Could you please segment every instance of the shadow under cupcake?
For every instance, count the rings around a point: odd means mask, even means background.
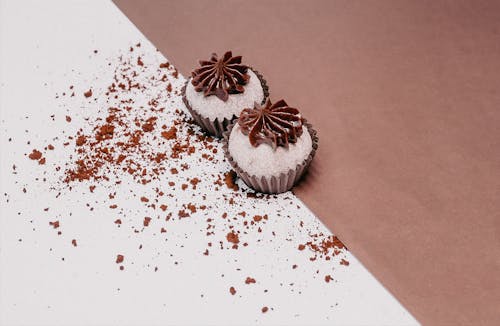
[[[254,69],[241,63],[242,56],[232,56],[232,52],[228,50],[220,60],[214,52],[208,61],[200,60],[200,67],[192,71],[192,77],[187,80],[185,85],[182,89],[183,101],[197,124],[208,133],[217,137],[222,137],[223,132],[227,130],[228,125],[238,117],[243,107],[252,107],[255,102],[263,104],[269,95],[267,83],[260,73]]]
[[[224,134],[223,145],[226,157],[238,176],[249,186],[257,191],[265,193],[280,193],[290,190],[301,178],[309,166],[318,147],[318,139],[316,131],[301,115],[297,109],[289,107],[285,101],[281,100],[273,104],[269,99],[262,106],[256,103],[250,108],[244,109],[235,123],[230,125]]]

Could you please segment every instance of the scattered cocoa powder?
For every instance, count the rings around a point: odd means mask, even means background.
[[[257,194],[244,188],[240,191],[236,182],[237,176],[233,170],[223,174],[193,176],[192,171],[183,178],[183,171],[190,171],[190,166],[182,161],[183,157],[191,155],[197,152],[200,162],[218,162],[218,148],[213,138],[200,133],[183,111],[167,112],[164,95],[151,97],[147,105],[137,105],[129,94],[133,90],[145,92],[150,88],[148,83],[160,83],[162,92],[178,96],[179,90],[173,88],[170,77],[177,78],[179,73],[167,62],[159,65],[159,69],[167,69],[157,76],[147,76],[146,81],[137,77],[140,72],[146,70],[147,66],[135,52],[132,59],[121,58],[113,79],[105,93],[98,91],[103,103],[109,103],[109,107],[104,107],[105,115],[95,119],[89,118],[83,119],[88,128],[82,128],[68,136],[61,142],[66,146],[76,145],[70,161],[61,169],[65,174],[64,183],[71,189],[73,182],[88,181],[94,183],[89,187],[91,194],[97,186],[117,185],[129,177],[141,185],[148,185],[153,180],[159,180],[173,189],[155,189],[156,196],[144,197],[132,192],[134,198],[139,197],[147,208],[158,213],[155,217],[162,221],[187,218],[193,213],[193,220],[204,215],[206,219],[206,237],[212,237],[216,234],[213,229],[220,229],[211,213],[211,204],[206,205],[192,204],[182,199],[170,208],[161,201],[162,196],[175,197],[180,188],[173,188],[177,184],[190,195],[189,184],[194,190],[201,183],[208,181],[214,184],[215,191],[225,185],[234,192],[224,197],[224,203],[232,206],[231,212],[223,214],[222,220],[229,228],[230,232],[226,234],[226,240],[236,249],[240,243],[239,234],[247,234],[251,232],[266,232],[268,214],[249,216],[244,211],[239,213],[235,210],[242,200],[269,199],[269,195]],[[321,257],[328,259],[339,254],[346,248],[338,238],[312,234],[311,241],[298,245],[299,250],[307,249],[315,255],[311,258]],[[45,163],[42,153],[36,150],[29,154],[30,159]],[[162,117],[166,114],[175,114],[175,120],[163,123]],[[126,216],[126,208],[122,206],[115,212],[121,216]],[[151,222],[152,217],[144,217],[143,224],[146,228]],[[246,277],[245,284],[256,284],[255,279]],[[124,259],[124,255],[117,255],[116,263],[121,264]],[[83,94],[88,98],[92,96],[92,88]],[[221,249],[225,248],[222,234],[219,241]],[[123,223],[120,218],[113,222],[119,226]],[[109,199],[115,198],[116,192],[110,192]],[[343,259],[339,262],[346,266],[350,263]],[[230,292],[233,296],[237,291],[231,286]],[[54,145],[48,145],[45,149],[54,150]],[[202,251],[204,255],[209,256],[209,249]],[[166,227],[161,227],[160,232],[167,233]],[[268,312],[268,307],[262,307],[262,313]],[[144,231],[132,228],[134,233],[139,233]],[[137,65],[144,68],[138,68],[135,64],[134,57],[137,57]],[[111,204],[111,210],[119,207],[115,204]],[[241,247],[253,244],[244,242]],[[216,248],[212,246],[212,242],[208,242],[208,247]],[[72,244],[76,247],[76,240],[72,240]],[[71,118],[67,116],[66,120],[70,122]],[[128,228],[119,228],[120,232]],[[124,270],[124,266],[120,266],[120,270]],[[90,210],[94,208],[87,204]],[[295,263],[292,268],[298,268]],[[275,232],[269,233],[276,236]]]

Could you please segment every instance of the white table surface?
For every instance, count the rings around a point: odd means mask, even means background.
[[[54,171],[54,163],[67,161],[74,148],[60,146],[46,155],[48,164],[40,166],[24,155],[49,143],[57,143],[87,123],[85,119],[104,115],[103,93],[110,82],[119,57],[140,55],[153,74],[159,63],[167,60],[110,1],[2,1],[0,5],[0,77],[1,141],[0,296],[0,325],[131,325],[202,324],[225,325],[248,324],[329,324],[413,325],[418,323],[348,251],[330,260],[310,261],[311,252],[297,250],[298,244],[309,240],[309,232],[331,234],[293,194],[287,193],[268,200],[237,197],[237,205],[229,205],[224,196],[232,196],[233,191],[225,188],[214,192],[212,179],[202,180],[196,190],[174,191],[175,198],[165,198],[170,210],[176,212],[188,201],[207,204],[209,209],[182,220],[170,221],[164,225],[169,231],[160,234],[161,221],[153,219],[151,226],[138,233],[131,229],[141,226],[145,214],[152,214],[135,196],[151,193],[153,185],[142,186],[127,178],[119,187],[103,183],[91,194],[86,182],[76,183],[71,191],[52,189],[61,184],[61,174]],[[249,245],[238,250],[217,248],[219,240],[223,240],[231,225],[241,229],[241,221],[224,222],[220,217],[224,211],[233,216],[244,210],[249,216],[266,214],[270,217],[260,233],[254,227],[239,237]],[[217,163],[198,162],[201,151],[183,159],[191,168],[174,176],[163,177],[180,182],[188,176],[221,175],[231,168],[223,159],[222,148],[218,144]],[[171,113],[176,108],[185,109],[179,96],[174,96],[166,101],[165,122],[174,118]],[[108,208],[112,203],[121,207],[123,225],[119,228],[113,223],[118,214]],[[214,217],[215,235],[208,238],[205,233],[207,215]],[[73,84],[77,95],[72,98],[55,96],[67,90]],[[120,271],[115,261],[118,252],[125,256],[125,270]],[[91,85],[96,101],[88,101],[81,95]],[[175,89],[179,89],[185,79],[168,77]],[[47,222],[59,219],[61,227],[55,231]],[[202,254],[210,240],[215,244],[208,256]],[[255,278],[257,283],[248,285],[243,282],[248,275]],[[132,55],[127,49],[138,42],[142,44]],[[118,193],[114,201],[107,198],[110,188]],[[349,267],[338,264],[342,257],[350,262]],[[229,286],[237,288],[236,296],[229,295]],[[326,284],[324,275],[331,275],[334,280]],[[150,95],[163,91],[152,86]],[[71,239],[77,239],[78,247],[71,246]],[[72,117],[72,123],[65,122],[66,114]],[[270,307],[267,313],[260,312],[263,306]],[[247,187],[240,183],[241,192]]]

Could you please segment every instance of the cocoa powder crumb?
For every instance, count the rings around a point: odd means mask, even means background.
[[[268,311],[268,307],[266,306],[265,306],[261,309],[262,313],[266,313]]]
[[[349,264],[349,261],[348,261],[343,258],[342,258],[340,262],[341,265],[349,266],[350,262]]]
[[[178,214],[179,218],[185,218],[190,216],[191,215],[184,210],[179,210]]]
[[[235,295],[236,293],[236,292],[235,288],[231,286],[229,290],[229,291],[231,295]]]
[[[256,283],[256,280],[254,279],[255,278],[247,277],[245,281],[245,284],[252,284]]]
[[[234,190],[235,191],[239,190],[239,188],[235,181],[237,177],[236,173],[234,170],[230,170],[230,171],[224,174],[224,181],[227,187]]]
[[[146,123],[142,125],[142,130],[145,132],[150,132],[154,130],[154,125],[151,123]]]
[[[92,91],[90,88],[88,91],[84,92],[84,96],[87,98],[91,97],[92,95]]]
[[[53,226],[54,230],[55,229],[59,228],[60,224],[59,221],[52,221],[54,222],[49,222],[49,225]]]
[[[124,260],[124,256],[120,254],[118,254],[116,258],[116,263],[119,264],[123,262]]]
[[[82,135],[80,136],[76,139],[76,145],[78,146],[82,146],[84,145],[86,141],[86,137]]]
[[[237,235],[234,231],[230,231],[232,232],[227,233],[226,237],[227,241],[234,244],[238,244],[239,242],[239,238],[238,233]]]
[[[38,160],[42,157],[42,153],[39,151],[35,149],[34,148],[31,154],[29,154],[29,158],[33,160]]]
[[[253,218],[254,221],[257,222],[261,221],[262,220],[262,216],[258,215],[255,215]]]
[[[166,139],[169,140],[176,139],[177,137],[177,128],[174,126],[169,129],[169,130],[161,132],[161,136]]]
[[[77,243],[76,239],[73,239],[71,242],[74,247],[77,247]]]

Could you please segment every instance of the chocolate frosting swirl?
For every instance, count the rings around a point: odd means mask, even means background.
[[[201,67],[196,69],[192,73],[192,84],[197,92],[203,91],[205,96],[215,95],[224,102],[228,100],[228,94],[236,94],[245,92],[243,86],[247,84],[251,76],[247,75],[248,66],[241,64],[242,56],[237,56],[233,57],[231,51],[227,51],[221,59],[218,59],[217,54],[213,53],[209,61],[200,60],[199,62]]]
[[[253,109],[247,108],[241,112],[238,123],[244,135],[248,135],[251,145],[256,147],[261,144],[266,143],[270,145],[275,149],[279,146],[288,148],[289,143],[295,143],[301,135],[303,131],[302,127],[303,121],[299,111],[295,108],[289,107],[285,101],[281,100],[273,104],[268,98],[266,102],[263,106],[255,103]]]

